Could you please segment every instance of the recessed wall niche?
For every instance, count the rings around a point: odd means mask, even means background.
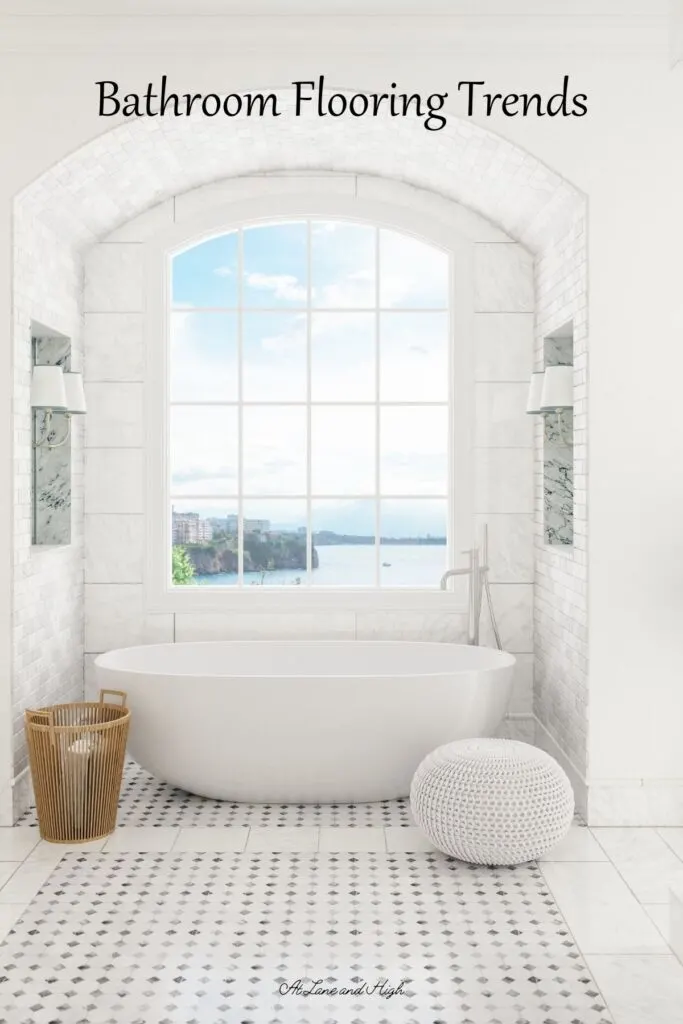
[[[573,542],[574,489],[573,482],[573,408],[561,408],[544,413],[544,535],[546,544],[556,546],[571,546]],[[544,338],[544,360],[545,368],[558,365],[573,366],[573,323],[569,322]]]
[[[61,441],[67,429],[66,418],[61,414],[54,414],[46,434],[48,412],[42,409],[34,409],[32,415],[32,439],[33,443],[32,478],[32,545],[67,545],[71,543],[71,438],[69,433],[64,442],[57,447],[36,444],[41,438],[52,444]],[[60,366],[63,371],[71,370],[71,343],[68,337],[34,323],[31,330],[32,366],[42,365]]]

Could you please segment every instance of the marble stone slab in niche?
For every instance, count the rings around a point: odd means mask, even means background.
[[[556,546],[572,546],[573,540],[573,409],[562,409],[561,411],[548,413],[544,417],[544,536],[546,544]],[[569,324],[544,339],[544,366],[573,365],[573,333]]]
[[[548,414],[545,418],[544,459],[544,530],[546,543],[552,545],[573,545],[573,411],[568,409],[558,414]]]
[[[52,449],[43,446],[33,447],[33,510],[32,541],[33,545],[68,545],[71,541],[71,438],[62,445]],[[62,336],[34,336],[32,340],[33,364],[58,365],[67,371],[71,368],[70,351],[70,340]],[[33,413],[33,441],[44,435],[46,414],[40,410]],[[49,439],[59,441],[67,427],[67,422],[63,416],[54,416]]]

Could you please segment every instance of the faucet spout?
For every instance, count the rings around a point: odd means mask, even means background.
[[[470,575],[471,570],[468,566],[467,568],[455,569],[448,569],[442,576],[440,582],[440,590],[446,590],[447,586],[447,582],[451,577],[463,575]]]

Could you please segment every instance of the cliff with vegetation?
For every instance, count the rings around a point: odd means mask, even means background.
[[[297,569],[306,570],[306,538],[298,535],[284,533],[263,535],[255,533],[249,533],[244,535],[244,572],[264,572],[283,569]],[[237,537],[231,536],[205,543],[184,545],[188,557],[193,567],[195,575],[205,576],[226,573],[238,573]],[[312,552],[312,568],[318,568],[318,556],[315,547]]]

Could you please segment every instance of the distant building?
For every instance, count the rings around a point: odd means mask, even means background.
[[[186,544],[203,543],[213,540],[213,527],[209,521],[200,517],[196,512],[178,513],[173,509],[172,516],[172,544]]]
[[[271,525],[269,520],[244,518],[244,533],[271,533]],[[236,535],[238,531],[238,515],[228,515],[225,520],[225,527],[227,534]]]
[[[271,530],[271,525],[269,520],[257,519],[249,519],[245,518],[244,523],[244,533],[269,533]]]

